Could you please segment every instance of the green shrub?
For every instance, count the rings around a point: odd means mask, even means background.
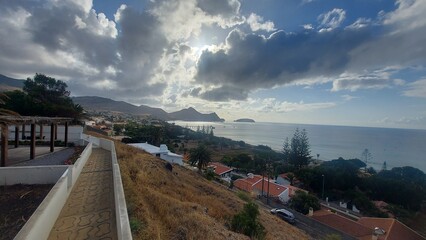
[[[244,201],[248,202],[252,201],[251,200],[250,196],[246,193],[242,191],[238,191],[237,194],[238,197]]]
[[[130,228],[132,233],[136,233],[140,231],[142,229],[143,225],[141,221],[135,218],[131,218],[129,222],[130,224]]]
[[[243,210],[237,214],[232,218],[230,226],[233,231],[246,235],[253,239],[264,239],[266,233],[264,228],[258,220],[259,212],[258,207],[255,203],[252,202],[245,204]]]

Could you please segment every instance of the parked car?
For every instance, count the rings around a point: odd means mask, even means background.
[[[293,214],[289,211],[285,209],[277,209],[275,208],[270,210],[272,214],[276,215],[282,219],[290,223],[295,223],[295,218]]]

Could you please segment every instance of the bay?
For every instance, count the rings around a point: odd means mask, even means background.
[[[316,159],[319,153],[319,160],[330,160],[342,157],[346,159],[357,158],[362,159],[362,153],[364,149],[368,149],[372,157],[368,165],[378,170],[382,169],[385,160],[387,164],[387,169],[404,166],[411,166],[426,172],[426,130],[361,127],[299,124],[273,123],[266,123],[258,122],[254,123],[230,122],[217,123],[207,122],[196,122],[174,121],[175,124],[185,127],[191,127],[195,130],[197,126],[214,126],[214,135],[248,143],[254,145],[266,145],[277,151],[281,151],[285,137],[291,139],[296,129],[306,129],[308,135],[311,148],[311,155]]]

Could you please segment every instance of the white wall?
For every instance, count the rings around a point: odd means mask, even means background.
[[[34,166],[12,167],[0,167],[0,185],[28,184],[55,184],[62,175],[70,166],[65,165],[60,166]]]
[[[28,184],[50,183],[56,183],[43,201],[17,235],[14,239],[47,239],[53,226],[57,219],[83,167],[86,163],[92,151],[93,142],[97,142],[102,148],[111,151],[112,162],[113,166],[113,185],[115,202],[117,229],[118,239],[132,239],[123,186],[122,185],[120,170],[116,155],[114,142],[106,139],[100,139],[82,134],[83,137],[87,137],[90,142],[86,147],[80,157],[73,166],[54,166],[28,167],[0,168],[0,183],[9,182],[7,183],[22,182]]]
[[[289,192],[288,188],[284,191],[278,196],[281,202],[285,203],[289,201]]]
[[[10,185],[18,183],[31,184],[37,184],[56,183],[42,202],[24,226],[18,233],[15,239],[47,239],[74,185],[80,174],[83,167],[90,156],[92,149],[92,144],[89,143],[84,150],[74,165],[66,166],[40,166],[16,167],[0,168],[0,183],[4,178],[5,184]],[[60,171],[62,169],[62,174],[57,175]]]
[[[161,153],[160,158],[167,161],[168,162],[177,164],[182,165],[183,165],[182,157],[179,157],[171,156],[167,154],[162,154]]]
[[[14,239],[47,239],[49,235],[51,230],[55,223],[68,197],[70,190],[67,185],[68,179],[70,175],[68,171],[66,171],[57,182],[30,218],[18,233]]]
[[[117,232],[119,240],[132,240],[132,237],[127,209],[122,181],[121,176],[120,170],[116,154],[114,142],[109,140],[110,144],[111,152],[113,168],[114,192],[115,204],[116,214]]]

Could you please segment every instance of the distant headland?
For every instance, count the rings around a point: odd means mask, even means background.
[[[249,122],[254,123],[256,122],[252,119],[246,118],[243,118],[239,119],[233,121],[235,122]]]

